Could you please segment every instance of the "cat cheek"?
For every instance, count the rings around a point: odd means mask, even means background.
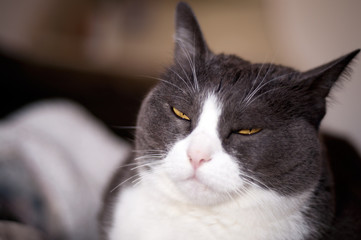
[[[220,153],[215,154],[213,161],[208,164],[204,166],[204,168],[199,170],[199,178],[205,183],[213,189],[214,191],[222,193],[227,193],[236,192],[240,187],[241,189],[244,184],[240,176],[241,174],[238,165],[234,159],[229,155],[223,152],[218,152]]]
[[[186,179],[190,177],[193,173],[193,169],[189,161],[186,153],[187,145],[186,141],[182,140],[174,145],[169,152],[164,162],[165,170],[169,178],[170,178],[175,181],[181,181]]]

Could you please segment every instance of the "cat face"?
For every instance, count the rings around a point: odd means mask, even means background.
[[[331,87],[358,51],[352,53],[327,64],[304,73],[286,67],[270,64],[252,64],[233,55],[213,54],[207,47],[195,17],[187,5],[181,4],[177,8],[176,41],[174,64],[162,76],[159,83],[150,93],[144,101],[139,114],[136,141],[140,174],[151,182],[167,196],[176,200],[196,204],[207,205],[218,204],[236,198],[240,198],[255,189],[261,189],[265,191],[287,196],[297,195],[312,190],[320,178],[321,170],[321,156],[318,138],[318,127],[325,113],[325,99]]]

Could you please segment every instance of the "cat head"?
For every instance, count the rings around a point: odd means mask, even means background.
[[[319,125],[326,112],[326,100],[331,88],[344,72],[347,66],[360,50],[355,51],[307,72],[301,72],[288,67],[272,64],[253,64],[233,55],[215,54],[208,48],[194,14],[187,4],[179,3],[177,7],[174,62],[161,77],[160,81],[144,100],[138,118],[138,128],[136,134],[136,147],[141,174],[172,198],[197,204],[217,204],[237,197],[241,198],[250,189],[258,189],[282,195],[295,195],[312,190],[320,178],[321,170],[321,156],[318,135]]]

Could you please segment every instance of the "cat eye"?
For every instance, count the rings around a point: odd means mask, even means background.
[[[261,128],[253,128],[249,129],[243,129],[238,131],[237,133],[243,135],[250,135],[255,134],[261,131],[263,129]]]
[[[173,111],[175,115],[182,119],[189,121],[190,121],[190,118],[185,114],[179,110],[174,107],[172,107],[172,111]]]

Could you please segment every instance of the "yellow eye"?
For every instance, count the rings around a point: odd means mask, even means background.
[[[252,128],[250,129],[243,129],[237,132],[238,134],[245,135],[251,135],[259,132],[263,129],[259,128]]]
[[[186,115],[177,109],[173,107],[172,106],[172,111],[174,112],[176,116],[180,117],[180,118],[185,120],[190,121],[190,118]]]

